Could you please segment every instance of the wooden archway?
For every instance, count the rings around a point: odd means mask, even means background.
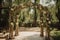
[[[40,20],[41,25],[40,23],[41,31],[40,30],[41,34],[39,35],[43,36],[43,29],[44,25],[43,20],[43,15],[44,13],[47,18],[46,25],[45,23],[46,27],[46,36],[49,37],[51,35],[49,34],[50,32],[48,23],[49,21],[50,23],[50,19],[48,15],[50,15],[47,7],[43,7],[43,6],[39,4],[35,5],[34,3],[30,2],[30,4],[25,4],[27,5],[24,4],[12,7],[9,14],[10,14],[9,17],[10,15],[9,19],[10,29],[10,37],[13,38],[13,34],[12,36],[13,32],[14,23],[15,22],[16,29],[15,30],[15,35],[18,35],[19,30],[18,32],[19,25],[18,27],[19,21],[19,12],[18,14],[19,10],[26,8],[30,6],[38,9],[40,12],[41,13],[40,18],[41,22]],[[42,16],[41,17],[41,15],[42,15]],[[16,21],[14,21],[14,20],[15,20]],[[47,22],[47,21],[48,21],[48,22]]]

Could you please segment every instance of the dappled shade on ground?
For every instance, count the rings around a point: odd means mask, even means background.
[[[15,37],[15,39],[13,40],[45,40],[45,37],[40,37],[40,32],[29,32],[25,31],[27,32],[19,32],[19,35]],[[54,40],[52,39],[54,38],[50,37],[51,40]]]

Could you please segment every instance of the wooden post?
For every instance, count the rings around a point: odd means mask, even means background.
[[[15,35],[16,37],[19,33],[19,16],[18,14],[16,20],[17,18],[16,23]]]
[[[43,25],[41,25],[40,28],[40,36],[43,37]]]
[[[15,35],[16,36],[17,36],[19,31],[17,30],[19,30],[18,21],[16,24]]]
[[[44,12],[43,14],[44,7],[43,6],[39,4],[37,7],[38,7],[40,14],[40,34],[41,32],[40,36],[43,37],[44,36],[43,32],[44,34]]]
[[[9,37],[10,38],[12,38],[10,39],[14,38],[13,33],[14,29],[13,31],[14,25],[12,21],[10,24],[9,32],[10,30]]]
[[[13,16],[13,11],[14,10],[10,9],[9,16],[9,38],[12,38],[10,39],[14,38],[13,33],[14,29],[13,18],[12,20]]]
[[[52,23],[50,22],[49,20],[47,24],[46,22],[46,34],[47,40],[50,40],[50,28],[48,24]]]
[[[46,30],[45,31],[46,35],[45,36],[47,40],[50,40],[50,29],[48,25],[46,25]]]
[[[46,19],[46,24],[45,22],[46,28],[45,32],[46,36],[46,39],[49,40],[50,40],[50,30],[49,25],[52,23],[50,22],[51,20],[50,14],[47,8],[45,7],[46,10],[44,12]]]
[[[40,16],[40,29],[41,27],[40,31],[41,29],[40,33],[41,32],[40,36],[43,37],[43,24],[44,26],[43,19],[43,13],[41,11]]]

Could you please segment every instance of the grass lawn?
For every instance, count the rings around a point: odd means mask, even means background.
[[[50,34],[54,39],[55,40],[60,40],[60,30],[56,31],[57,30],[53,30],[53,32],[52,30]]]

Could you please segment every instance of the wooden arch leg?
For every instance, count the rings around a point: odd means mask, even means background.
[[[43,26],[40,26],[40,36],[43,37]]]
[[[50,40],[50,30],[49,26],[46,26],[46,39],[49,40]]]
[[[9,37],[11,39],[15,38],[14,37],[13,33],[14,29],[12,28],[14,28],[14,24],[12,22],[9,29],[10,30]]]
[[[19,33],[19,27],[17,22],[16,24],[15,35],[16,37]]]

